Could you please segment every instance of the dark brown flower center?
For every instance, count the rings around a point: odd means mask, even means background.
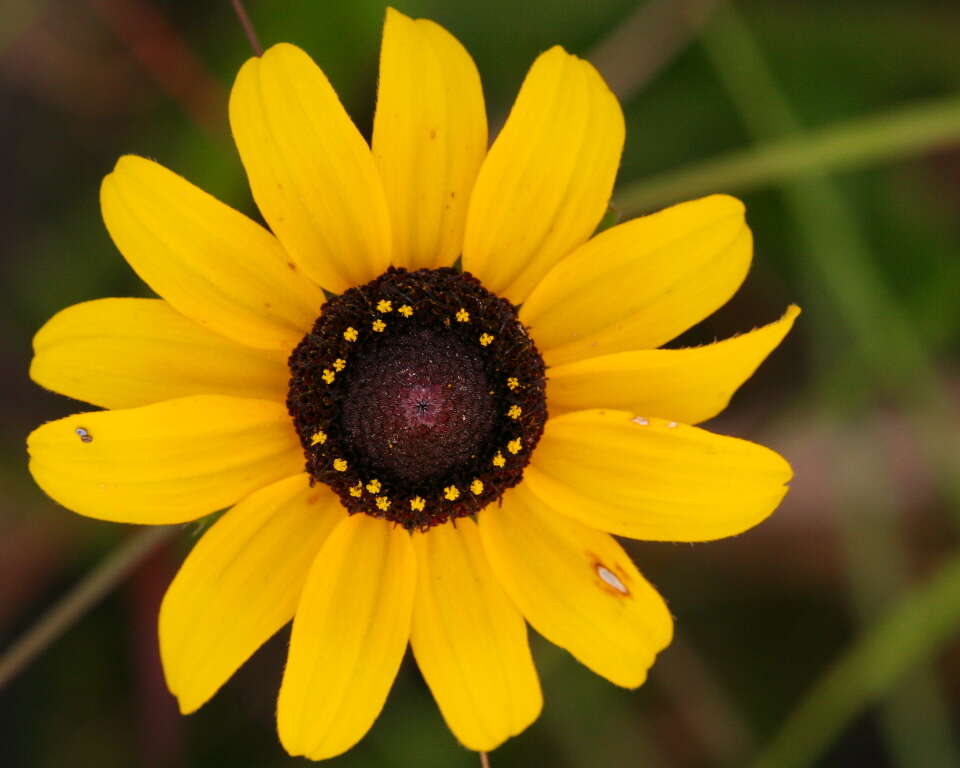
[[[452,518],[473,514],[518,482],[546,421],[543,361],[510,303],[491,294],[471,275],[452,269],[408,271],[392,268],[378,279],[327,300],[314,327],[291,354],[288,407],[305,451],[308,473],[335,490],[348,510],[386,518],[411,529],[429,527]]]
[[[405,481],[418,482],[442,476],[475,458],[490,436],[497,420],[494,392],[490,387],[481,355],[449,331],[426,328],[417,328],[371,345],[356,365],[346,368],[345,398],[341,410],[341,422],[346,436],[354,448],[374,465]]]

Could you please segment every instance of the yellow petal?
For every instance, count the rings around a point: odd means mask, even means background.
[[[335,496],[325,487],[310,488],[309,475],[302,474],[280,481],[255,492],[224,514],[203,536],[186,559],[166,593],[159,614],[160,651],[168,687],[177,698],[182,713],[189,713],[202,706],[265,641],[292,618],[310,567],[324,540],[346,513]]]
[[[409,535],[394,524],[358,513],[341,522],[328,537],[310,570],[294,620],[289,653],[278,702],[278,726],[281,742],[291,755],[318,760],[340,755],[362,738],[380,712],[404,654],[409,635],[416,580],[416,559]]]
[[[229,113],[231,127],[256,203],[268,224],[304,272],[325,288],[336,293],[372,279],[385,270],[390,261],[390,226],[384,191],[369,148],[350,119],[325,75],[301,49],[285,43],[273,46],[261,57],[248,60],[238,74],[230,96]]]
[[[744,205],[732,197],[717,195],[674,206],[655,214],[620,224],[596,236],[549,272],[521,308],[520,319],[530,329],[548,365],[557,365],[613,352],[657,347],[678,335],[726,303],[741,284],[750,266],[753,239],[744,219]]]
[[[560,512],[596,528],[637,539],[672,541],[704,541],[737,534],[761,522],[774,510],[787,491],[792,474],[787,461],[769,449],[747,441],[714,434],[698,428],[620,411],[576,411],[549,420],[523,479],[538,498]]]
[[[203,395],[167,401],[131,409],[77,414],[44,424],[29,435],[30,470],[37,483],[48,495],[68,509],[97,519],[145,524],[167,524],[187,521],[226,507],[267,484],[303,471],[303,454],[284,405],[270,401]]]
[[[555,513],[529,493],[525,483],[505,493],[502,506],[490,505],[479,514],[479,526],[487,556],[500,582],[534,628],[547,639],[564,648],[594,672],[623,687],[636,687],[643,683],[656,654],[670,643],[672,635],[672,619],[661,597],[639,573],[627,554],[612,537]]]
[[[462,266],[481,279],[489,290],[520,304],[546,272],[590,236],[606,211],[624,142],[624,119],[618,102],[591,64],[555,47],[540,56],[531,67],[505,125],[481,167],[468,212]]]
[[[391,215],[394,263],[413,269],[452,265],[461,252],[468,200],[488,143],[486,117],[480,78],[474,63],[462,45],[442,27],[427,19],[414,20],[388,7],[382,42],[377,107],[374,122],[372,148],[382,179]]]
[[[695,348],[643,350],[611,354],[553,367],[549,370],[548,399],[551,415],[557,415],[569,411],[600,407],[617,409],[694,424],[715,416],[725,408],[733,394],[752,374],[789,331],[800,310],[792,305],[780,320],[750,332],[719,342]]]
[[[32,340],[35,353],[30,370],[32,379],[47,389],[106,408],[127,408],[195,394],[219,394],[283,401],[290,373],[282,353],[245,347],[207,330],[172,309],[166,302],[154,299],[112,298],[79,303],[59,312],[45,324]]]
[[[174,308],[210,330],[249,346],[289,351],[312,326],[323,300],[322,292],[297,270],[275,238],[262,227],[167,169],[147,159],[130,155],[122,157],[101,185],[101,206],[105,224],[116,246],[139,276]]]
[[[469,749],[488,752],[526,728],[538,716],[542,705],[541,691],[528,644],[526,626],[521,615],[503,591],[487,562],[475,523],[468,518],[435,527],[412,538],[417,552],[418,582],[411,633],[411,645],[418,664],[452,733]]]

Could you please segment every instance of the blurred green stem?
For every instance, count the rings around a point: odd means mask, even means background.
[[[138,531],[117,547],[83,579],[78,583],[16,642],[0,656],[0,691],[39,654],[93,607],[163,542],[169,539],[178,528],[174,526],[157,526]]]
[[[230,0],[235,14],[248,40],[254,55],[259,57],[263,55],[263,50],[253,24],[247,12],[242,0]]]
[[[923,152],[960,141],[960,96],[954,95],[942,99],[840,124],[796,137],[773,140],[755,147],[642,180],[620,188],[615,203],[630,215],[645,213],[675,202],[715,192],[742,192],[773,184],[797,180],[813,174],[848,170]]]
[[[904,507],[903,491],[890,479],[891,459],[887,451],[876,451],[874,447],[890,444],[888,431],[896,429],[894,425],[873,419],[854,435],[836,435],[837,444],[849,446],[845,460],[833,468],[837,475],[832,487],[839,490],[837,522],[845,547],[852,600],[862,627],[874,623],[892,600],[902,598],[909,564],[900,543],[900,509]],[[950,715],[932,668],[922,664],[897,685],[897,694],[886,699],[882,709],[889,737],[903,765],[940,765],[955,764],[955,750],[943,736],[950,731]],[[932,726],[939,727],[941,732],[928,733]]]
[[[754,764],[752,768],[798,768],[812,764],[848,722],[892,688],[901,676],[943,648],[960,629],[960,555],[956,555],[926,584],[913,590],[880,620],[863,632],[858,642],[840,658],[819,682]],[[911,765],[957,765],[954,761],[929,763],[915,751]]]
[[[721,0],[648,0],[587,53],[587,57],[597,68],[621,102],[627,102],[693,41]]]
[[[809,171],[800,179],[784,185],[786,200],[798,227],[805,260],[817,271],[816,284],[824,289],[870,376],[908,402],[922,430],[927,456],[950,492],[958,491],[950,460],[941,458],[950,444],[955,409],[930,357],[892,293],[871,267],[868,248],[847,202],[823,172]],[[802,129],[750,32],[731,6],[718,13],[703,39],[705,50],[750,131],[759,139],[798,133]],[[893,753],[901,765],[960,765],[940,693],[928,675],[929,685],[912,688],[908,703],[902,690],[900,705],[886,708],[884,722]],[[818,729],[800,735],[807,739],[807,749],[764,764],[804,766],[816,758],[858,710],[837,708],[818,696],[819,686],[799,711],[816,714]],[[884,553],[885,579],[890,586],[901,590],[906,580],[895,519],[868,529],[874,546]],[[876,596],[860,589],[872,579],[877,564],[849,557],[855,603],[862,609]],[[882,689],[859,689],[860,677],[845,678],[853,688],[843,692],[848,702],[866,704],[870,693],[880,693]],[[850,148],[862,143],[877,145],[876,132],[862,139],[847,131],[839,145]],[[906,735],[899,714],[907,710],[923,714],[911,720],[923,729]],[[913,645],[932,650],[939,644],[919,640]],[[802,146],[804,138],[793,138],[785,146]],[[791,743],[781,733],[774,744]],[[925,655],[908,660],[919,664],[927,661]],[[881,678],[892,685],[897,674]],[[854,548],[858,544],[847,536],[846,541]],[[815,708],[824,707],[824,716]]]
[[[567,766],[592,766],[600,764],[617,766],[634,765],[646,768],[661,768],[670,764],[661,753],[651,724],[621,706],[619,692],[595,676],[587,674],[569,674],[569,656],[556,646],[531,638],[538,669],[545,693],[562,686],[563,695],[551,699],[552,704],[543,709],[539,727],[549,733],[563,758],[562,763]]]
[[[683,719],[687,722],[693,737],[704,747],[710,765],[738,765],[746,754],[752,754],[756,747],[754,736],[732,700],[695,649],[680,632],[676,632],[667,653],[657,660],[657,670],[654,680],[663,690]],[[691,701],[697,702],[695,707],[690,706]]]

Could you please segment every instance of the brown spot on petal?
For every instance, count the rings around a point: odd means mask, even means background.
[[[601,590],[616,597],[621,598],[630,596],[630,591],[627,585],[628,578],[623,569],[616,565],[607,565],[595,555],[587,552],[595,578],[595,582]]]

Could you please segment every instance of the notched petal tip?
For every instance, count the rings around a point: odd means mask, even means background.
[[[148,159],[134,153],[127,153],[118,157],[110,174],[107,175],[107,178],[114,173],[121,173],[135,170],[139,164],[153,162]]]
[[[385,25],[407,20],[412,20],[412,17],[407,15],[393,7],[388,5],[385,9],[384,20]]]
[[[753,252],[752,237],[741,201],[725,195],[713,195],[682,203],[616,225],[594,236],[550,270],[523,304],[519,317],[532,331],[548,363],[553,366],[616,352],[659,347],[700,321],[728,301],[747,275]]]
[[[726,408],[732,396],[780,344],[791,329],[800,309],[792,304],[778,320],[750,331],[710,344],[690,348],[633,350],[589,357],[575,362],[555,365],[551,369],[548,395],[553,416],[572,411],[602,407],[633,411],[644,416],[667,418],[688,424],[697,424],[715,416]]]
[[[268,47],[259,55],[250,56],[240,67],[234,81],[234,90],[242,77],[251,77],[259,74],[261,66],[276,65],[286,61],[290,62],[295,60],[299,64],[305,60],[311,67],[316,65],[308,53],[298,46],[288,42],[278,42]],[[231,90],[231,99],[234,94]]]
[[[537,59],[547,59],[550,57],[558,57],[562,56],[577,59],[576,55],[570,54],[561,44],[555,44],[539,55]]]
[[[734,234],[744,229],[751,232],[746,216],[746,205],[738,198],[725,193],[714,193],[678,203],[634,219],[639,221],[664,214],[664,218],[673,215],[682,214],[689,223],[696,223],[683,234],[689,235],[699,230],[729,222],[727,231]]]
[[[288,260],[279,243],[267,230],[186,180],[183,176],[147,158],[124,154],[101,184],[100,199],[104,224],[115,245],[141,279],[182,314],[213,331],[251,347],[263,349],[290,349],[314,320],[320,290],[301,275],[289,269]]]
[[[168,687],[176,700],[179,712],[183,716],[190,715],[199,710],[205,701],[189,701],[186,697],[182,697],[174,692],[170,688],[168,680]]]
[[[344,518],[325,540],[307,578],[294,619],[289,652],[278,701],[277,724],[281,742],[291,755],[304,755],[314,760],[335,757],[353,747],[368,731],[381,710],[400,665],[409,638],[417,569],[416,555],[407,532],[384,521],[360,514]],[[353,568],[357,562],[368,565],[364,568]],[[343,573],[351,573],[351,579],[343,579]]]
[[[698,198],[688,202],[687,205],[701,204],[715,206],[717,214],[717,218],[727,215],[739,215],[745,217],[746,211],[745,204],[738,198],[725,193],[715,193]]]
[[[557,44],[543,52],[538,58],[535,63],[543,61],[552,63],[550,59],[556,59],[556,66],[561,66],[566,62],[578,67],[599,87],[599,91],[616,109],[620,117],[621,145],[625,134],[625,121],[623,117],[619,99],[613,91],[602,74],[591,61],[568,51],[561,45]]]
[[[635,539],[665,541],[707,541],[739,534],[766,519],[779,506],[793,472],[785,459],[767,447],[741,439],[724,436],[666,419],[638,416],[623,410],[599,409],[565,414],[549,420],[533,464],[525,471],[525,482],[542,503],[554,505],[557,511],[590,526]]]
[[[453,263],[463,250],[463,232],[469,203],[479,169],[487,148],[487,124],[480,76],[469,53],[448,30],[428,19],[410,17],[389,8],[384,23],[380,56],[380,73],[372,137],[372,149],[389,207],[393,240],[392,264],[412,269],[433,268]]]
[[[215,695],[256,650],[293,617],[306,575],[324,540],[345,514],[333,495],[310,487],[308,476],[301,473],[261,488],[230,509],[207,530],[184,561],[161,603],[158,625],[159,648],[166,682],[184,715],[194,711]]]
[[[287,42],[278,42],[266,49],[260,59],[288,57],[295,57],[301,59],[308,59],[312,64],[313,61],[309,54],[297,45]]]
[[[382,185],[368,145],[348,115],[328,78],[305,51],[288,43],[278,43],[258,58],[250,59],[239,72],[231,92],[228,111],[231,130],[256,203],[268,225],[293,260],[309,278],[326,289],[337,293],[380,274],[390,264],[390,222]]]
[[[537,57],[527,74],[505,124],[482,166],[470,204],[463,247],[463,267],[479,277],[493,290],[518,305],[526,300],[547,271],[589,238],[607,210],[623,147],[625,128],[621,107],[594,66],[556,46]]]
[[[174,399],[135,408],[79,413],[49,422],[35,429],[27,439],[31,475],[45,493],[67,509],[97,519],[140,524],[173,524],[191,521],[229,505],[265,484],[300,471],[303,460],[284,407],[280,403],[244,398],[203,395]],[[221,446],[232,446],[226,458]]]
[[[524,483],[505,496],[503,509],[487,509],[478,521],[486,552],[501,583],[534,628],[547,639],[572,653],[581,663],[618,686],[634,689],[644,682],[658,652],[670,644],[673,620],[664,601],[613,537],[567,517],[549,501],[537,497]]]
[[[133,153],[126,153],[118,157],[111,172],[106,175],[101,184],[101,195],[107,183],[114,184],[122,184],[126,178],[148,184],[156,174],[175,176],[178,180],[183,178],[180,174],[167,168],[151,158]]]

